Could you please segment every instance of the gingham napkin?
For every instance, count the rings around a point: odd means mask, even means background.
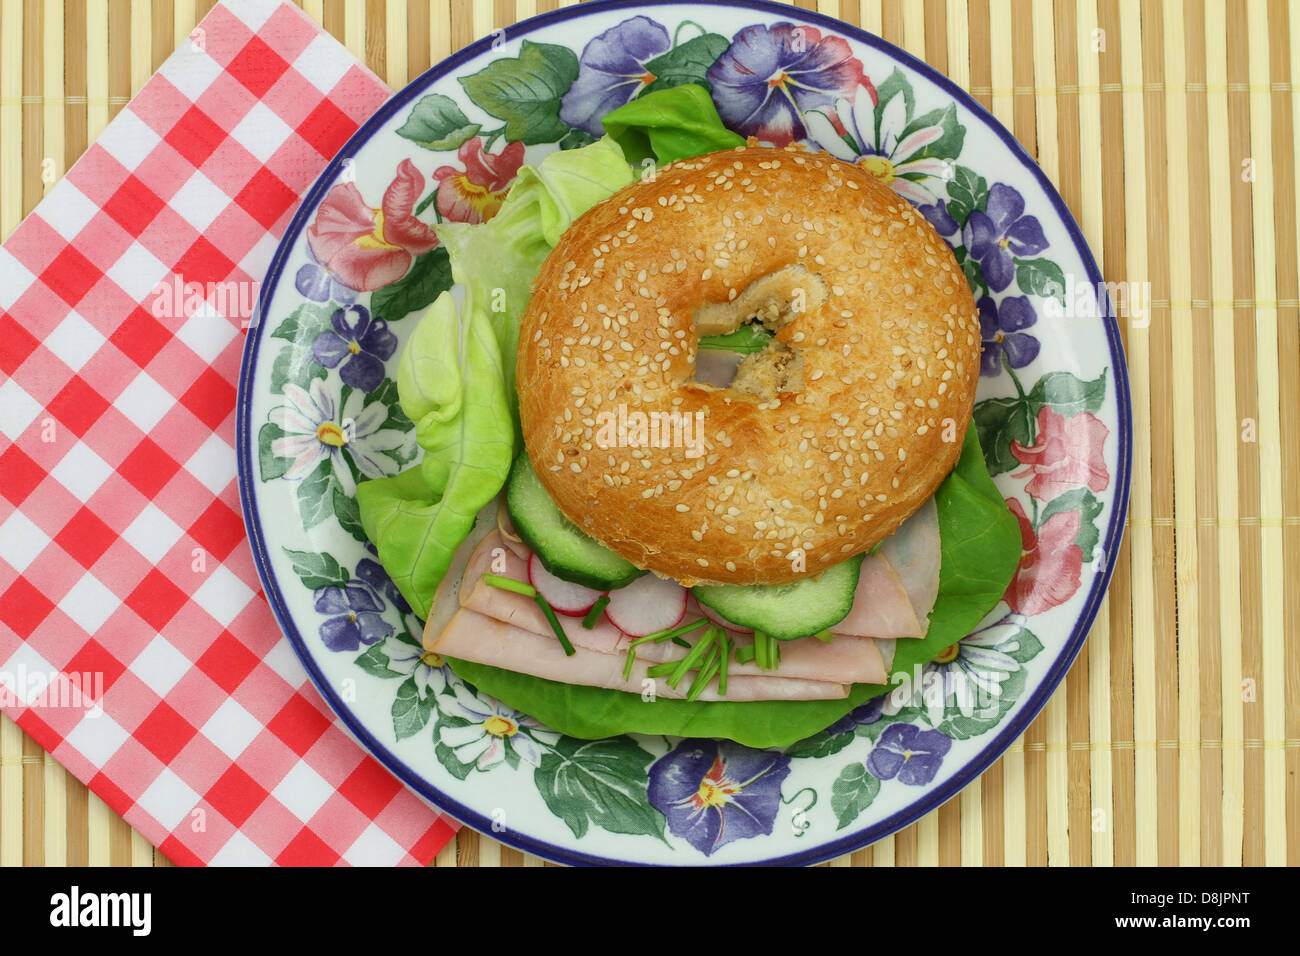
[[[403,786],[343,732],[281,634],[262,595],[240,515],[234,450],[236,385],[247,306],[302,193],[355,128],[391,94],[384,84],[292,4],[261,0],[224,0],[209,15],[0,249],[0,706],[34,739],[176,863],[428,864],[455,828]],[[160,286],[181,281],[214,291],[203,305],[159,309]]]

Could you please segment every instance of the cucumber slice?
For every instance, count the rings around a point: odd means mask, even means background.
[[[747,586],[719,585],[697,586],[692,592],[700,603],[711,608],[730,621],[765,633],[779,640],[790,640],[819,633],[844,619],[852,608],[864,555],[857,555],[828,569],[817,578],[808,578],[784,585],[755,585]]]
[[[519,454],[507,480],[506,505],[515,530],[527,546],[536,554],[547,571],[564,580],[600,591],[620,588],[646,573],[588,536],[565,516],[549,496],[533,470],[526,454]]]

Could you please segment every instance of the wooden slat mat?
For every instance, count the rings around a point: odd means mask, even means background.
[[[930,63],[970,91],[1034,153],[1078,219],[1108,281],[1152,282],[1150,325],[1124,328],[1134,403],[1135,455],[1129,524],[1109,594],[1082,654],[1042,714],[1002,760],[947,805],[896,835],[829,865],[1300,864],[1300,650],[1285,643],[1299,621],[1300,531],[1300,355],[1295,137],[1300,121],[1300,2],[1293,0],[864,0],[797,3],[873,31]],[[211,6],[206,0],[0,0],[0,237],[7,235],[49,188],[43,169],[62,173]],[[163,864],[167,861],[5,718],[0,727],[0,864]],[[475,38],[557,5],[551,0],[308,0],[301,5],[395,88]],[[438,866],[540,865],[540,861],[466,830],[437,859]]]

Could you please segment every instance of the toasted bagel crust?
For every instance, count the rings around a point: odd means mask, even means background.
[[[524,443],[543,486],[570,520],[633,564],[684,583],[777,584],[804,578],[874,546],[930,497],[955,464],[972,413],[980,363],[979,321],[974,298],[948,246],[914,208],[864,168],[819,153],[749,146],[673,163],[592,208],[571,226],[540,269],[521,327],[517,374]],[[802,389],[764,399],[691,381],[698,339],[693,318],[702,305],[733,301],[756,280],[795,265],[821,276],[816,306],[795,313],[775,336],[802,358]],[[636,414],[660,413],[657,445],[641,447]],[[673,411],[691,430],[671,428]],[[692,430],[703,413],[701,442]]]

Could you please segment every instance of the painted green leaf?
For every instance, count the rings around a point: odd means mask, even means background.
[[[1031,445],[1034,413],[1028,401],[1015,397],[999,397],[978,402],[975,407],[973,418],[985,456],[990,474],[996,476],[1020,467],[1020,462],[1011,454],[1011,443],[1014,441],[1026,446]]]
[[[381,678],[389,679],[403,676],[402,672],[392,670],[389,666],[390,660],[383,648],[386,642],[376,644],[368,648],[352,661],[365,673]]]
[[[422,97],[412,109],[405,123],[397,130],[397,134],[428,149],[442,151],[455,149],[479,131],[481,125],[471,123],[455,102],[445,95],[434,93]]]
[[[859,762],[846,766],[832,785],[831,808],[837,820],[837,830],[847,827],[871,804],[880,790],[881,782],[867,771],[865,764]]]
[[[596,138],[592,136],[584,130],[578,129],[573,129],[560,140],[558,145],[561,150],[567,150],[581,148],[596,142]]]
[[[962,270],[974,296],[978,299],[988,294],[988,287],[982,275],[982,271],[979,263],[974,257],[964,258],[961,264]]]
[[[978,209],[982,211],[986,209],[988,193],[987,181],[969,168],[959,165],[954,168],[953,178],[947,183],[949,197],[947,208],[950,215],[961,226],[965,225],[972,211]]]
[[[271,333],[271,337],[310,345],[321,332],[331,329],[332,314],[340,307],[331,303],[324,304],[307,302],[300,305]]]
[[[480,107],[493,116],[506,121],[505,133],[508,140],[523,142],[530,145],[556,142],[569,132],[569,127],[559,119],[561,99],[578,76],[578,56],[566,46],[524,40],[518,58],[500,58],[476,74],[459,79],[467,94]]]
[[[391,321],[399,320],[430,305],[441,293],[452,288],[453,282],[447,251],[441,246],[416,258],[407,274],[397,281],[375,292],[370,303],[373,316]]]
[[[457,759],[453,750],[441,742],[439,738],[439,729],[443,724],[439,721],[434,730],[434,737],[437,742],[435,746],[435,755],[439,761],[452,776],[459,780],[465,780],[473,770],[475,765],[463,763]]]
[[[304,529],[312,528],[328,519],[333,513],[333,499],[332,492],[335,481],[331,468],[332,462],[328,456],[319,463],[310,475],[297,485],[297,500],[300,518]]]
[[[791,757],[814,758],[821,758],[837,753],[845,748],[853,741],[855,736],[852,731],[836,734],[831,734],[826,731],[822,731],[784,749],[785,754]]]
[[[1065,371],[1050,372],[1041,377],[1030,391],[1028,397],[1035,418],[1042,406],[1049,406],[1060,415],[1067,418],[1082,412],[1096,413],[1104,402],[1106,391],[1106,369],[1092,381],[1084,381]]]
[[[899,156],[900,161],[920,158],[955,159],[961,152],[964,144],[965,128],[958,122],[955,103],[929,112],[911,122],[900,136],[900,142],[917,130],[929,127],[940,126],[944,133],[936,140],[928,144],[921,150],[909,156]]]
[[[259,428],[258,439],[258,446],[259,468],[262,481],[267,481],[284,476],[291,463],[291,459],[275,455],[272,450],[272,445],[274,441],[285,436],[286,432],[279,426],[269,422]]]
[[[706,79],[707,71],[729,46],[731,41],[719,34],[707,33],[693,38],[646,63],[646,70],[657,78],[645,88],[642,95],[688,83],[699,84],[707,90],[712,89]]]
[[[1055,299],[1064,307],[1065,301],[1065,277],[1060,267],[1050,260],[1043,258],[1036,259],[1015,259],[1017,283],[1022,291],[1045,298]]]
[[[356,539],[364,543],[367,539],[360,518],[358,505],[355,497],[344,494],[341,488],[335,483],[332,494],[335,514],[342,528]]]
[[[1040,514],[1039,527],[1053,515],[1063,512],[1078,511],[1080,516],[1080,527],[1074,543],[1080,547],[1084,562],[1091,561],[1099,539],[1099,531],[1096,525],[1096,520],[1103,510],[1103,506],[1089,488],[1079,488],[1067,492],[1051,500]]]
[[[880,131],[881,121],[885,111],[895,96],[902,96],[905,108],[905,121],[910,123],[915,109],[915,97],[910,83],[902,72],[896,67],[890,75],[877,86],[877,104],[874,115],[874,130],[876,143],[880,143]]]
[[[538,791],[552,812],[563,820],[577,838],[583,837],[591,825],[616,833],[650,835],[663,838],[665,818],[647,802],[648,768],[654,757],[628,737],[622,737],[587,742],[563,737],[553,751],[545,752],[534,776]]]
[[[310,591],[332,586],[343,587],[351,580],[351,575],[337,560],[327,553],[296,551],[287,548],[283,549],[293,563],[293,571]]]
[[[391,709],[394,731],[399,741],[414,735],[426,726],[433,711],[434,704],[432,696],[426,698],[421,696],[413,675],[399,686]]]
[[[325,379],[327,372],[315,359],[310,347],[295,344],[284,347],[276,358],[272,366],[270,387],[273,393],[281,394],[287,384],[294,384],[306,390],[314,379]]]

